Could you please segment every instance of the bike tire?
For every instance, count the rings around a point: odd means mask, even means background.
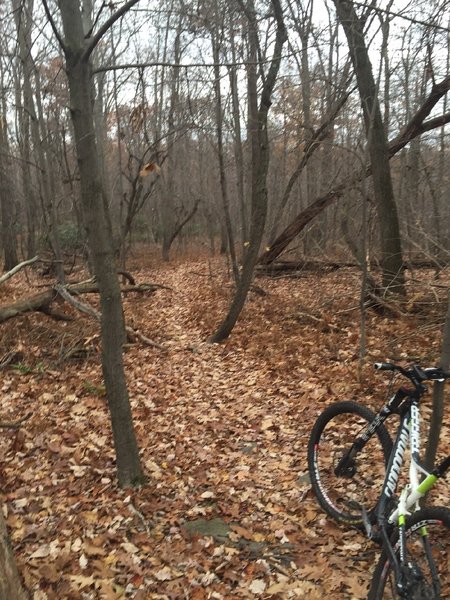
[[[335,474],[334,468],[339,460],[350,447],[356,438],[375,418],[375,414],[369,409],[353,401],[342,401],[329,406],[319,415],[312,429],[307,449],[308,467],[312,488],[320,505],[326,513],[339,522],[360,528],[364,526],[363,510],[365,510],[368,520],[373,523],[375,519],[375,511],[381,492],[386,470],[386,466],[393,446],[391,438],[385,426],[381,424],[361,452],[356,455],[354,475],[339,476]]]
[[[406,520],[406,543],[407,553],[415,567],[416,573],[419,568],[423,578],[410,585],[413,590],[405,597],[409,600],[448,600],[450,596],[450,568],[449,564],[450,556],[449,552],[450,540],[450,509],[443,507],[429,507],[417,511]],[[386,600],[400,598],[396,589],[394,575],[387,553],[384,549],[374,571],[368,596],[368,600]],[[433,586],[428,559],[421,541],[422,526],[426,528],[431,546],[432,554],[439,577],[441,588],[439,593]],[[399,553],[398,542],[398,529],[392,540],[395,551]]]

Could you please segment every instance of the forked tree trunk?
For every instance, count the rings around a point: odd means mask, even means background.
[[[144,481],[133,424],[123,364],[122,346],[126,336],[119,284],[115,267],[112,230],[95,137],[90,55],[94,47],[91,40],[85,40],[80,3],[70,0],[59,0],[65,38],[63,42],[66,61],[66,70],[69,83],[70,103],[80,176],[82,209],[93,266],[100,293],[102,348],[102,366],[112,425],[119,483],[123,486],[139,484]],[[124,5],[116,13],[123,12],[134,4],[137,0]]]
[[[258,44],[256,15],[253,0],[249,0],[246,11],[249,24],[249,38],[250,54],[248,83],[249,97],[249,127],[251,138],[252,167],[251,220],[249,245],[244,258],[241,276],[228,312],[216,333],[210,338],[210,342],[221,342],[229,336],[237,321],[244,305],[251,285],[266,222],[267,208],[267,175],[269,163],[269,144],[267,128],[267,121],[268,113],[271,103],[271,97],[276,81],[281,59],[282,48],[287,37],[284,25],[281,6],[279,0],[272,0],[272,5],[277,22],[277,31],[272,60],[262,89],[259,110],[257,103],[257,54]]]

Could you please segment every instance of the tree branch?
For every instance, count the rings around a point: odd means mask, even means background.
[[[101,313],[93,308],[93,307],[78,300],[70,293],[67,287],[58,284],[54,286],[55,291],[65,300],[70,304],[74,306],[77,310],[86,314],[94,318],[100,322],[101,318]]]
[[[97,321],[101,322],[101,313],[96,310],[88,304],[83,303],[72,296],[66,287],[57,284],[54,289],[69,303],[75,307],[79,311],[94,317]],[[167,350],[163,346],[151,340],[128,325],[124,325],[127,335],[129,341],[133,341],[137,338],[147,345],[157,348],[161,350]]]
[[[5,281],[14,275],[20,270],[26,266],[31,264],[37,261],[40,257],[36,256],[34,258],[24,261],[15,266],[15,267],[0,277],[0,284],[4,283]]]
[[[0,428],[3,429],[19,429],[23,422],[24,422],[29,419],[32,415],[31,411],[29,413],[19,420],[15,422],[0,422]]]
[[[140,69],[154,67],[165,67],[169,68],[174,67],[185,69],[202,67],[209,68],[219,67],[230,68],[244,66],[260,66],[266,64],[272,63],[273,59],[273,55],[272,57],[262,60],[251,61],[247,60],[227,62],[213,62],[207,63],[203,62],[183,63],[175,63],[167,61],[152,61],[140,63],[129,63],[104,66],[99,67],[93,70],[94,74],[113,70]],[[279,57],[282,59],[286,59],[301,53],[298,51],[292,51],[294,52],[284,53]]]
[[[81,58],[82,61],[87,61],[97,45],[101,39],[114,23],[136,4],[140,1],[138,0],[129,0],[111,16],[100,28],[96,34],[91,39],[89,44],[84,51]]]
[[[64,43],[63,39],[58,30],[56,26],[56,24],[51,13],[50,12],[47,2],[47,0],[42,0],[42,3],[49,23],[63,51],[65,51],[66,47]]]
[[[408,123],[404,127],[396,138],[389,143],[389,155],[392,156],[402,148],[410,141],[422,133],[445,124],[450,115],[444,114],[443,116],[431,119],[428,123],[425,120],[437,103],[450,89],[450,76],[439,83],[433,86],[429,95],[422,105]]]
[[[270,248],[260,255],[258,264],[269,265],[283,252],[292,241],[304,228],[308,223],[333,202],[342,196],[348,187],[354,185],[364,177],[368,177],[371,173],[371,164],[365,170],[355,173],[345,181],[336,186],[326,194],[316,199],[293,220],[281,233],[272,244]],[[450,114],[446,113],[441,116],[425,121],[426,118],[440,99],[450,90],[450,76],[439,83],[434,85],[429,95],[415,114],[400,132],[398,136],[389,142],[388,147],[389,158],[391,158],[412,140],[419,135],[434,128],[439,127],[450,121]]]

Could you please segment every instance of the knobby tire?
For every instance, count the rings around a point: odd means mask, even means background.
[[[375,419],[375,414],[368,408],[353,401],[342,401],[329,406],[319,416],[313,427],[308,444],[308,467],[312,487],[320,505],[326,513],[338,521],[361,529],[364,524],[363,512],[367,520],[374,523],[376,506],[380,495],[388,461],[393,445],[389,434],[384,425],[380,425],[361,452],[356,455],[354,465],[354,473],[348,473],[344,476],[336,476],[334,469],[346,451],[350,448],[357,437]]]
[[[407,556],[411,562],[411,566],[419,579],[412,579],[411,590],[406,597],[410,600],[448,600],[450,596],[450,557],[449,553],[450,537],[450,510],[444,507],[430,507],[419,510],[407,519],[406,528],[406,540]],[[383,550],[374,572],[369,593],[368,600],[393,600],[401,597],[397,592],[394,575],[386,550]],[[421,538],[424,526],[426,528],[433,558],[438,575],[441,588],[440,593],[435,590],[428,559]],[[398,556],[398,530],[394,535],[392,542]]]

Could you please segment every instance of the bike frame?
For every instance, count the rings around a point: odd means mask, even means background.
[[[377,523],[381,531],[383,542],[389,554],[389,559],[394,569],[397,589],[400,594],[405,590],[402,570],[408,562],[406,547],[406,518],[412,508],[413,511],[420,509],[419,502],[428,492],[450,466],[450,455],[432,472],[427,471],[420,463],[420,417],[419,406],[420,398],[426,389],[422,385],[413,390],[401,387],[379,412],[369,426],[355,441],[346,459],[351,458],[361,449],[374,434],[380,425],[392,414],[400,414],[400,423],[388,463],[376,514]],[[393,502],[408,445],[409,445],[409,481],[402,490],[395,510],[390,510],[390,506]],[[426,529],[422,533],[424,545],[428,556],[435,586],[439,589],[439,582],[429,547]],[[391,543],[390,536],[393,527],[399,528],[398,556]],[[425,478],[420,482],[421,475]]]
[[[362,521],[367,531],[368,537],[374,537],[372,526],[375,521],[381,533],[382,542],[387,554],[387,562],[394,572],[397,591],[400,597],[408,595],[415,582],[410,575],[415,566],[407,556],[406,534],[407,524],[406,517],[420,508],[419,503],[421,498],[426,495],[436,482],[450,467],[450,455],[431,473],[420,463],[420,399],[426,391],[425,381],[443,381],[450,378],[450,371],[446,371],[441,368],[422,368],[415,364],[409,370],[391,363],[375,363],[375,369],[400,373],[410,381],[413,387],[400,387],[363,430],[357,434],[350,448],[344,452],[334,469],[334,474],[338,477],[352,477],[356,471],[356,457],[391,414],[398,414],[400,419],[395,441],[389,457],[382,489],[375,509],[376,519],[373,519],[373,511],[369,514],[364,507],[360,505]],[[434,589],[439,592],[440,588],[436,566],[432,556],[427,530],[425,526],[420,526],[419,530],[432,578]],[[396,498],[399,479],[408,445],[409,447],[409,474],[408,481]],[[398,540],[394,548],[391,542],[391,536],[394,529],[399,531]]]
[[[405,538],[405,527],[408,510],[414,505],[414,511],[419,507],[418,501],[424,494],[420,492],[418,496],[416,491],[420,488],[419,473],[424,473],[428,478],[429,474],[419,463],[420,433],[419,399],[414,391],[399,407],[400,417],[400,423],[394,445],[390,456],[380,499],[377,510],[377,521],[380,528],[384,544],[387,549],[395,572],[398,591],[403,591],[402,572],[402,567],[407,564],[407,558]],[[399,478],[408,444],[410,449],[409,468],[409,481],[401,492],[397,508],[389,514],[389,505],[393,501],[398,484]],[[391,528],[397,524],[399,530],[399,560],[390,540]],[[415,490],[415,495],[409,492]]]

